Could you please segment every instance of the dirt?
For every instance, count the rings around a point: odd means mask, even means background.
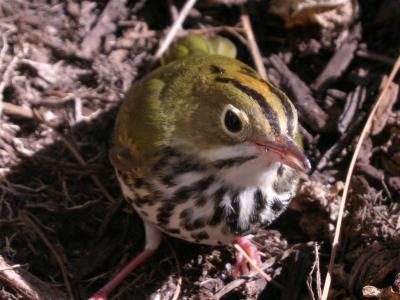
[[[124,202],[107,155],[115,116],[126,90],[153,66],[152,58],[183,5],[184,1],[100,1],[18,0],[0,2],[0,108],[0,299],[85,299],[100,287],[144,246],[143,224],[131,207]],[[269,78],[289,95],[298,109],[306,151],[314,168],[303,180],[297,196],[290,208],[269,228],[263,228],[253,237],[262,254],[263,269],[273,280],[268,281],[256,272],[234,279],[230,272],[235,260],[234,247],[205,247],[167,238],[153,258],[130,275],[112,295],[112,299],[170,299],[179,292],[180,299],[319,299],[327,271],[341,194],[351,158],[362,129],[399,54],[400,46],[400,4],[395,1],[360,1],[360,16],[350,25],[328,35],[316,26],[286,28],[282,19],[267,12],[268,1],[245,2]],[[399,76],[392,83],[359,155],[348,196],[337,254],[332,274],[331,299],[360,299],[365,298],[400,299],[400,137]],[[189,14],[178,36],[193,32],[209,35],[217,33],[231,39],[237,46],[239,59],[252,66],[252,60],[240,22],[241,6],[200,1]]]

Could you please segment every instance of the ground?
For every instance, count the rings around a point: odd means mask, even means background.
[[[183,5],[184,1],[101,1],[18,0],[0,2],[0,74],[0,299],[85,299],[103,284],[143,247],[144,237],[142,222],[131,207],[124,202],[108,158],[108,152],[115,115],[127,89],[156,65],[153,56]],[[230,271],[235,258],[233,246],[219,248],[194,245],[167,237],[156,255],[132,274],[112,295],[113,299],[171,299],[174,295],[180,299],[319,299],[328,267],[343,185],[357,141],[400,51],[400,7],[397,1],[360,0],[359,17],[341,28],[320,29],[319,25],[287,28],[281,18],[268,13],[268,1],[243,1],[248,13],[269,79],[288,94],[299,111],[306,152],[314,166],[308,177],[303,178],[299,193],[288,211],[269,228],[263,228],[253,237],[262,253],[263,270],[273,279],[269,282],[256,272],[234,279]],[[363,142],[347,198],[339,245],[333,268],[330,295],[331,299],[357,299],[380,292],[383,299],[400,299],[400,114],[398,77],[395,77],[373,119],[372,127]],[[186,19],[178,36],[193,32],[206,35],[218,33],[232,40],[237,47],[239,59],[253,66],[252,57],[241,22],[241,6],[199,1]]]

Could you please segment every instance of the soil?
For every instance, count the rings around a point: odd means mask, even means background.
[[[108,152],[116,112],[128,88],[154,67],[153,56],[183,5],[183,1],[137,1],[18,0],[0,2],[0,204],[0,299],[86,299],[142,249],[144,242],[143,223],[135,212],[123,199],[108,157]],[[220,4],[215,1],[200,1],[189,14],[177,36],[194,32],[206,35],[219,34],[231,39],[238,48],[238,58],[250,65],[254,65],[241,22],[241,4],[246,6],[269,79],[287,93],[298,109],[306,152],[313,166],[309,176],[304,177],[297,196],[290,208],[271,227],[262,229],[253,237],[262,255],[263,269],[273,280],[267,280],[256,272],[237,278],[230,276],[236,255],[233,246],[217,247],[200,246],[167,237],[153,257],[130,275],[113,293],[111,299],[172,299],[173,295],[186,299],[320,299],[328,264],[343,185],[358,138],[400,52],[400,3],[395,0],[360,0],[359,17],[347,26],[324,30],[315,25],[287,28],[281,18],[268,13],[268,1],[231,1],[238,3]],[[361,299],[365,298],[400,299],[400,124],[399,75],[391,84],[359,155],[346,204],[339,245],[332,275],[330,299]]]

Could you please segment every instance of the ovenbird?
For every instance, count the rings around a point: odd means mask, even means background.
[[[209,39],[194,35],[190,35],[170,48],[162,60],[163,65],[138,82],[129,90],[117,116],[110,158],[126,200],[133,206],[144,222],[146,235],[146,249],[91,299],[105,299],[110,291],[131,271],[153,253],[160,244],[161,232],[191,242],[210,245],[223,245],[237,241],[249,255],[259,263],[258,250],[243,236],[276,219],[288,205],[295,192],[300,172],[308,172],[310,165],[302,150],[296,109],[285,94],[270,83],[264,80],[250,67],[235,59],[236,49],[230,41],[219,36]],[[242,256],[237,255],[237,271],[245,271],[247,266]]]

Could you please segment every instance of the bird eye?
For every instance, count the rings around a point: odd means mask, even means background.
[[[242,120],[239,116],[240,111],[232,106],[228,106],[225,110],[224,112],[223,119],[223,124],[225,128],[229,133],[234,134],[239,133],[243,128]]]

